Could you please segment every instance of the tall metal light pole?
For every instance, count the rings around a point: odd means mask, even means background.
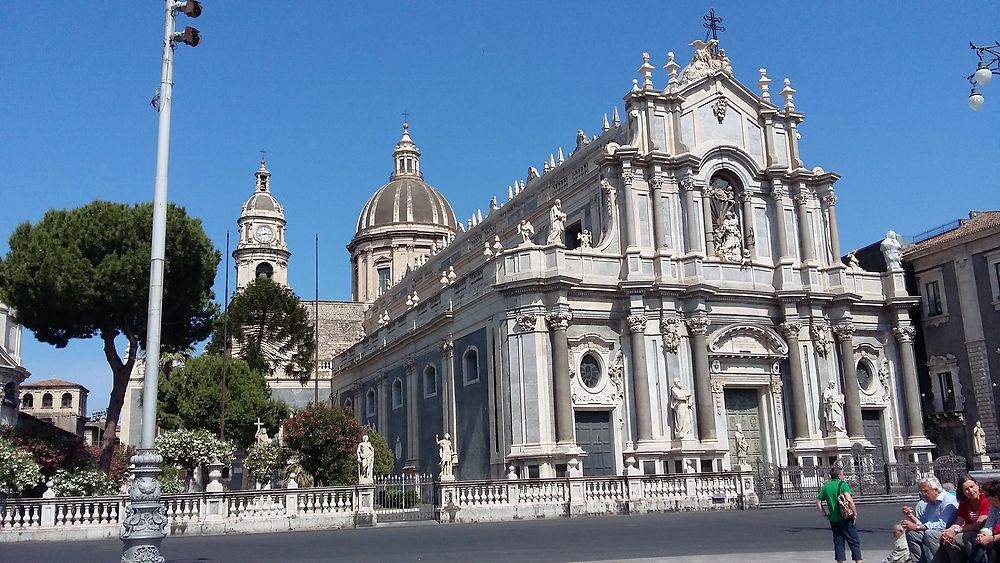
[[[201,4],[195,0],[180,2],[165,0],[165,25],[160,86],[153,103],[159,112],[156,168],[151,245],[150,274],[145,367],[140,448],[132,459],[134,480],[129,489],[130,502],[126,510],[121,535],[123,543],[123,563],[162,563],[164,559],[159,552],[167,521],[165,508],[160,504],[160,486],[158,480],[162,458],[154,447],[158,383],[166,228],[170,119],[173,71],[173,49],[176,42],[196,46],[201,40],[197,29],[187,27],[181,32],[175,32],[175,17],[178,11],[194,19],[201,14]]]

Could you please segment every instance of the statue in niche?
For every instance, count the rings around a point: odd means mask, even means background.
[[[724,179],[716,177],[705,190],[706,196],[710,198],[714,239],[716,256],[725,261],[739,263],[749,260],[749,249],[745,248],[740,222],[735,209],[736,199],[731,184]]]
[[[536,232],[530,222],[526,220],[522,220],[518,226],[518,233],[522,238],[522,245],[528,245],[532,244],[532,238]]]
[[[743,260],[742,235],[740,231],[739,221],[733,211],[727,211],[715,233],[717,248],[717,254],[726,261],[739,262]]]
[[[749,443],[742,429],[742,425],[737,422],[734,433],[734,438],[736,449],[736,457],[738,465],[743,466],[748,465],[749,457]]]
[[[673,411],[674,421],[674,432],[676,437],[685,437],[690,435],[691,431],[691,400],[692,394],[684,388],[680,378],[674,378],[672,386],[670,390],[670,406]]]
[[[454,452],[449,433],[445,433],[444,438],[439,438],[438,435],[434,436],[439,449],[439,459],[440,475],[443,479],[453,477]]]
[[[549,214],[550,223],[549,224],[549,231],[547,240],[547,244],[563,244],[562,238],[565,227],[565,222],[568,216],[561,210],[561,200],[557,198],[554,202]]]
[[[985,456],[987,452],[986,436],[985,431],[982,426],[981,421],[977,421],[973,430],[973,451],[976,456]]]
[[[367,434],[365,434],[356,449],[359,483],[371,483],[373,479],[374,449]]]
[[[837,391],[835,381],[831,380],[823,393],[824,412],[826,420],[827,431],[830,433],[839,432],[845,432],[844,419],[844,395]]]
[[[902,246],[895,231],[891,230],[887,232],[886,237],[881,243],[880,248],[883,254],[886,263],[889,269],[897,269],[901,268],[901,262]]]

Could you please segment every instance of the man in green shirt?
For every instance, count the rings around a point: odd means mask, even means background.
[[[819,491],[816,501],[817,507],[829,522],[833,535],[835,558],[838,563],[844,563],[846,558],[845,549],[845,542],[850,546],[852,558],[856,563],[862,563],[862,557],[859,537],[855,524],[857,512],[849,484],[843,478],[843,468],[835,466],[830,471],[831,478]],[[838,498],[841,493],[845,495],[854,514],[853,518],[845,519],[841,514]]]

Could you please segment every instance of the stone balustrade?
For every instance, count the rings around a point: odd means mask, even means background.
[[[757,506],[751,473],[731,473],[644,475],[542,479],[509,479],[488,481],[458,481],[438,483],[435,498],[437,520],[454,522],[495,521],[529,518],[576,516],[582,514],[618,514],[659,511],[752,508]],[[372,502],[378,485],[297,489],[294,485],[286,489],[169,494],[160,498],[168,519],[167,535],[205,535],[338,528],[373,525],[378,519],[379,508]],[[0,542],[107,539],[119,536],[129,497],[125,496],[56,498],[51,488],[42,499],[0,498]]]

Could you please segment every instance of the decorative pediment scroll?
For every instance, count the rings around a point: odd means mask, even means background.
[[[788,347],[785,341],[770,327],[737,323],[725,327],[716,331],[709,340],[709,353],[716,356],[775,360],[787,357]]]

